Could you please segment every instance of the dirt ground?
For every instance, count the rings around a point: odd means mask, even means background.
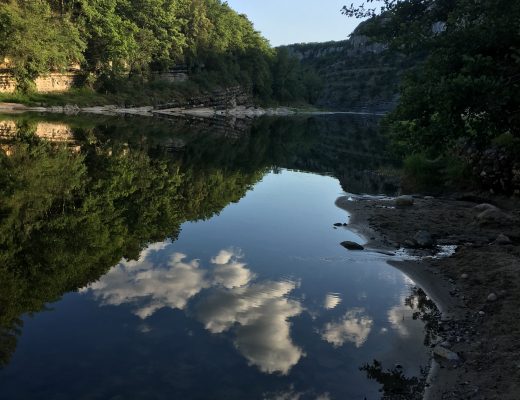
[[[420,256],[436,253],[443,245],[457,245],[456,253],[445,258],[423,257],[419,260],[391,263],[411,277],[437,304],[442,311],[439,332],[445,347],[459,355],[460,362],[451,362],[435,357],[430,384],[425,393],[426,399],[487,399],[520,400],[520,201],[507,198],[480,198],[474,195],[459,195],[441,198],[414,196],[412,205],[398,207],[394,199],[359,198],[355,199],[344,197],[338,198],[337,205],[350,213],[350,228],[368,238],[367,247],[382,249],[410,248],[410,252]],[[420,231],[427,231],[436,242],[431,248],[417,250],[413,238]]]

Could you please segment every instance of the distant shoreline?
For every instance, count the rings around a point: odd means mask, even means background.
[[[121,107],[113,105],[86,107],[80,107],[73,105],[43,107],[37,106],[28,106],[17,103],[0,103],[0,113],[14,113],[37,112],[75,115],[80,113],[102,115],[135,115],[149,117],[165,115],[168,116],[187,116],[205,118],[221,117],[240,118],[254,118],[266,116],[286,116],[309,115],[351,115],[382,116],[386,113],[377,112],[355,111],[324,111],[280,106],[271,108],[239,106],[227,109],[219,109],[211,107],[183,108],[158,109],[151,106],[137,107]]]

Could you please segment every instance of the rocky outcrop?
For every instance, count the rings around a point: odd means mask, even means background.
[[[221,110],[232,109],[238,106],[251,106],[253,105],[251,93],[239,86],[232,87],[218,90],[208,93],[181,100],[176,100],[169,103],[162,104],[155,106],[156,110],[179,108],[185,109],[208,108],[213,108],[217,110]]]

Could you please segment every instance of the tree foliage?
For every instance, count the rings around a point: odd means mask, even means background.
[[[11,61],[22,91],[27,91],[36,76],[53,71],[65,69],[76,63],[81,63],[87,83],[101,91],[115,91],[130,78],[140,82],[150,80],[152,73],[167,71],[176,66],[186,66],[197,81],[202,82],[209,86],[240,84],[248,88],[256,95],[267,100],[280,91],[278,87],[273,88],[273,70],[278,64],[277,53],[254,27],[245,15],[241,15],[232,10],[227,3],[220,0],[11,0],[0,2],[0,58],[5,57]],[[294,91],[281,97],[300,98],[305,95],[300,87],[292,87]]]
[[[390,131],[402,149],[418,152],[426,151],[431,157],[442,154],[452,148],[459,138],[468,138],[479,146],[487,146],[492,139],[504,134],[520,137],[520,81],[518,73],[520,69],[520,2],[501,0],[411,0],[391,1],[385,0],[380,11],[366,26],[364,33],[379,40],[385,40],[396,48],[413,55],[422,52],[427,54],[425,61],[419,64],[403,82],[400,104],[387,120]],[[344,14],[358,16],[371,16],[379,11],[374,7],[351,7],[344,8]]]

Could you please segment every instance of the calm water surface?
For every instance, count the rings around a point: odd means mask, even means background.
[[[126,121],[123,129],[115,122],[92,122],[68,132],[54,128],[54,137],[35,142],[25,137],[14,139],[4,126],[4,164],[15,171],[23,154],[24,186],[14,185],[8,194],[18,200],[4,207],[1,232],[14,232],[11,240],[2,236],[4,253],[2,275],[2,368],[0,372],[0,399],[378,399],[380,384],[368,378],[360,367],[377,359],[386,369],[400,363],[407,377],[418,376],[428,360],[423,321],[413,318],[413,282],[386,263],[388,257],[374,252],[350,252],[339,245],[343,240],[364,241],[346,228],[334,228],[333,223],[349,221],[347,213],[334,205],[336,198],[352,188],[381,188],[381,182],[368,181],[363,169],[377,166],[382,158],[374,155],[380,144],[376,135],[360,149],[359,135],[371,133],[371,121],[333,118],[290,122],[260,122],[258,126],[208,135],[204,128],[217,133],[216,127],[182,127],[182,132],[163,132],[173,128],[142,127]],[[27,121],[16,121],[16,125],[27,127]],[[34,205],[35,197],[45,204]]]

